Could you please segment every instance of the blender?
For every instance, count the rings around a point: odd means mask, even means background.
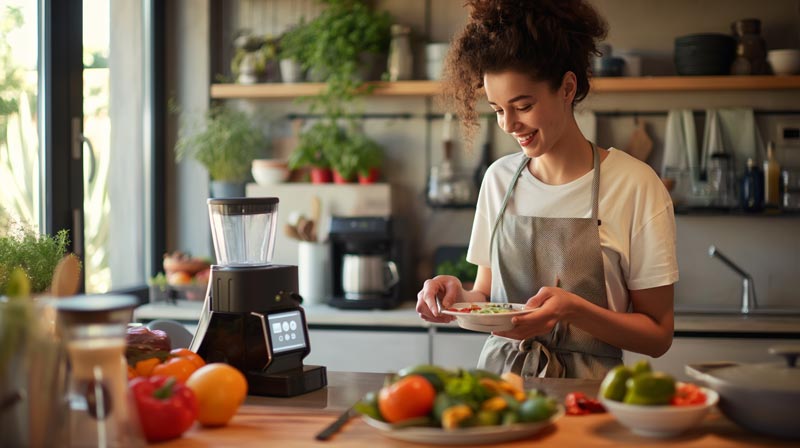
[[[302,298],[297,294],[298,284],[297,266],[272,264],[279,198],[213,198],[207,200],[217,264],[211,266],[210,278],[201,316],[190,348],[208,362],[224,362],[240,370],[247,378],[249,394],[273,396],[294,396],[322,388],[327,384],[326,367],[306,365],[301,361],[311,352],[304,310],[301,306]]]

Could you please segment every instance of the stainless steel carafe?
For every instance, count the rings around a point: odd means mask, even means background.
[[[358,299],[365,296],[386,293],[399,282],[399,276],[396,264],[380,255],[344,254],[342,264],[342,287],[346,299]]]

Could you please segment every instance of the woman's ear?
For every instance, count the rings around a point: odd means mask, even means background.
[[[562,98],[567,104],[572,105],[573,99],[575,98],[577,87],[577,80],[575,74],[571,71],[567,71],[563,76],[560,90],[562,94]]]

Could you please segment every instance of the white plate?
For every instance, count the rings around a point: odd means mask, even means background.
[[[463,328],[474,331],[485,332],[506,331],[512,329],[515,325],[510,321],[514,316],[526,314],[535,310],[535,308],[526,308],[524,304],[510,303],[500,303],[480,302],[478,303],[459,303],[453,304],[450,308],[467,308],[471,306],[477,306],[482,308],[499,305],[509,307],[512,311],[503,313],[491,314],[481,314],[465,312],[452,311],[448,309],[442,311],[442,314],[450,315],[456,317],[458,325]]]
[[[467,445],[499,443],[522,439],[533,435],[549,426],[564,415],[564,407],[559,404],[557,412],[547,420],[533,423],[519,423],[511,425],[482,426],[449,430],[431,427],[408,427],[396,429],[390,424],[362,415],[363,421],[380,431],[382,435],[393,439],[419,443],[441,445]]]

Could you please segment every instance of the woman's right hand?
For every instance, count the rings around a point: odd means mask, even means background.
[[[455,319],[456,317],[439,313],[439,304],[437,304],[437,297],[439,298],[442,311],[456,303],[464,301],[463,296],[464,291],[460,280],[454,276],[446,275],[439,275],[424,282],[422,290],[418,293],[416,309],[422,319],[431,322],[447,323]]]

